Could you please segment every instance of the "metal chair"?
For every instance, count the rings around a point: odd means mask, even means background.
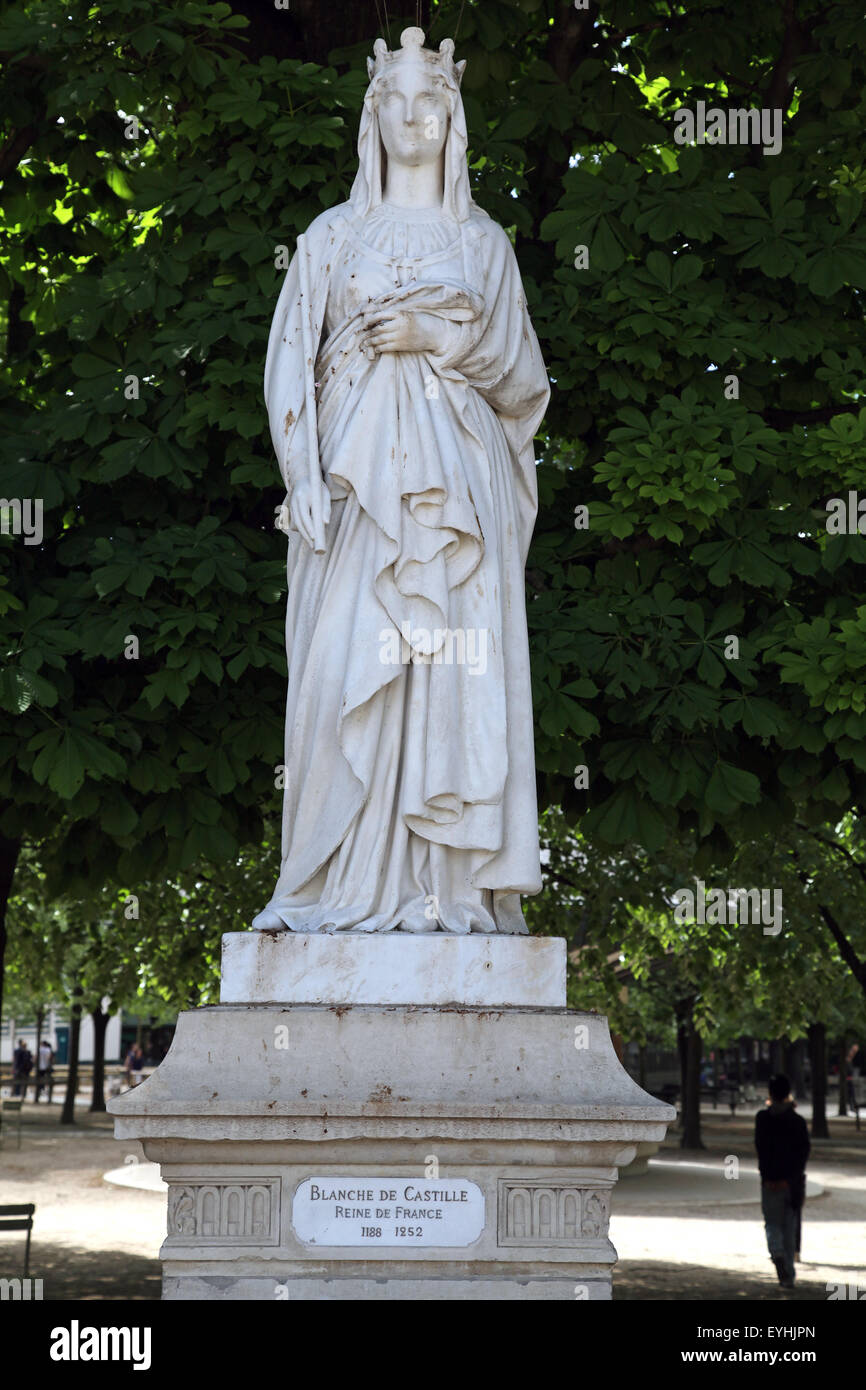
[[[20,1150],[21,1144],[21,1130],[22,1120],[23,1098],[4,1098],[0,1104],[4,1117],[6,1113],[17,1114],[17,1146]]]
[[[27,1231],[24,1262],[24,1279],[28,1278],[29,1270],[30,1244],[35,1204],[10,1205],[0,1206],[0,1234],[9,1231]]]

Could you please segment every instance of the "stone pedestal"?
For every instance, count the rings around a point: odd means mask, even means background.
[[[637,1144],[659,1142],[676,1111],[641,1091],[618,1063],[603,1016],[566,1011],[564,942],[517,937],[308,937],[252,932],[224,937],[223,999],[232,1001],[181,1015],[172,1049],[148,1081],[110,1103],[118,1139],[138,1138],[168,1184],[168,1234],[161,1250],[165,1299],[609,1299],[615,1254],[607,1234],[611,1192],[619,1167],[631,1161]],[[401,985],[399,948],[405,952],[410,986]],[[423,1002],[398,997],[413,991]]]
[[[566,948],[564,939],[474,935],[300,935],[269,931],[226,934],[223,938],[220,1003],[269,1004],[443,1005],[565,1007]]]

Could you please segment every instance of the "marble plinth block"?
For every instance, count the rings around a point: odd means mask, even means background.
[[[460,936],[437,933],[416,936],[403,934],[332,935],[258,931],[223,935],[220,1002],[264,1004],[277,1001],[286,1004],[437,1005],[565,1007],[566,945],[564,939],[477,934]]]
[[[615,1252],[607,1236],[610,1200],[619,1167],[631,1161],[637,1144],[660,1142],[676,1111],[642,1091],[617,1061],[604,1017],[555,1007],[346,1003],[335,977],[333,1003],[234,1002],[182,1014],[168,1057],[145,1083],[109,1103],[118,1139],[139,1139],[169,1186],[167,1235],[162,1248],[164,1298],[176,1300],[290,1300],[609,1299]],[[509,948],[503,982],[514,976],[513,949],[525,951],[527,972],[537,969],[539,940],[501,938],[485,944]],[[362,949],[355,970],[342,969],[342,981],[376,978]],[[373,941],[354,937],[337,944],[367,948]],[[454,952],[450,968],[465,972],[465,960]],[[401,941],[412,949],[434,939]],[[384,952],[379,979],[389,979]]]

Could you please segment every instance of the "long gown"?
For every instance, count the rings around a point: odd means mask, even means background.
[[[477,208],[462,225],[444,211],[398,209],[381,202],[360,218],[348,203],[319,218],[309,230],[312,302],[304,306],[295,257],[274,318],[265,382],[273,432],[289,489],[306,471],[301,313],[310,313],[316,340],[317,424],[321,469],[333,501],[324,554],[314,554],[295,532],[289,542],[286,637],[289,660],[281,873],[270,906],[292,931],[525,932],[519,894],[540,890],[531,700],[523,572],[536,506],[532,441],[550,392],[512,249],[504,232]],[[382,353],[370,361],[360,348],[361,313],[373,303],[414,306],[447,320],[448,347],[439,353]]]

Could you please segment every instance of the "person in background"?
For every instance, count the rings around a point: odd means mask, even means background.
[[[52,1099],[53,1085],[53,1050],[47,1040],[40,1039],[37,1051],[37,1081],[35,1097],[35,1103],[38,1103],[42,1089],[47,1089],[47,1098],[49,1105]]]
[[[790,1080],[783,1073],[771,1077],[768,1085],[769,1097],[765,1108],[756,1115],[755,1141],[761,1180],[761,1199],[768,1249],[783,1288],[793,1288],[795,1277],[794,1263],[799,1247],[799,1216],[805,1194],[805,1168],[811,1149],[806,1123],[796,1112],[790,1093]]]
[[[25,1101],[29,1078],[33,1064],[33,1057],[24,1040],[19,1038],[18,1045],[13,1054],[12,1091],[12,1096],[21,1096]]]
[[[859,1044],[854,1042],[846,1055],[846,1081],[848,1106],[855,1116],[857,1129],[861,1127],[859,1113],[860,1103],[858,1098],[854,1072],[855,1059],[859,1051]]]
[[[143,1050],[140,1044],[136,1042],[130,1050],[127,1059],[127,1070],[130,1086],[134,1086],[138,1084],[142,1081],[142,1070],[144,1062]]]

